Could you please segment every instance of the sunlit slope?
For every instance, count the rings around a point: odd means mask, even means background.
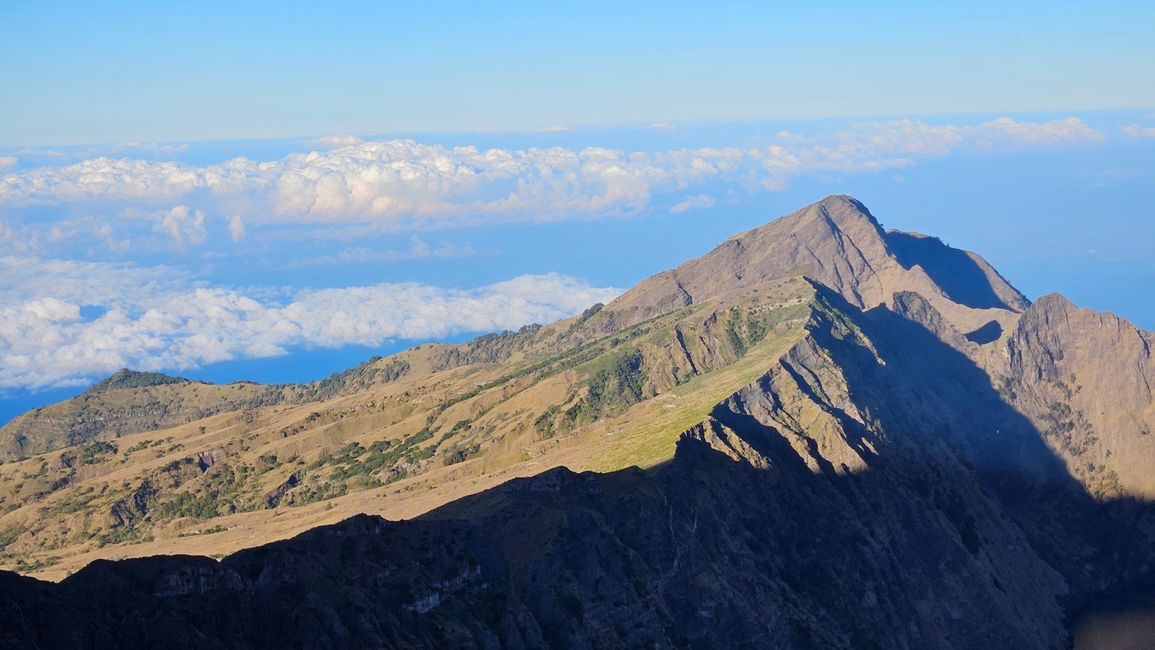
[[[690,305],[596,338],[580,330],[608,327],[597,320],[611,317],[594,310],[579,318],[521,334],[533,345],[567,336],[578,342],[562,353],[537,356],[512,347],[501,363],[471,363],[440,370],[428,360],[435,345],[372,363],[397,365],[404,358],[424,360],[425,368],[405,372],[371,388],[317,402],[251,407],[159,430],[86,443],[0,466],[0,537],[9,566],[55,576],[97,557],[179,552],[221,553],[282,537],[361,511],[405,518],[509,478],[556,466],[608,470],[634,465],[649,466],[670,459],[679,433],[702,420],[715,404],[764,372],[801,334],[814,289],[801,278],[785,278],[759,288]]]

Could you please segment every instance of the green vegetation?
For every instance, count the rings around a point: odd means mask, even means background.
[[[114,444],[107,442],[98,442],[80,447],[80,459],[81,464],[88,465],[97,464],[108,460],[117,453],[118,449]]]
[[[164,442],[160,440],[144,440],[130,447],[125,450],[125,457],[139,451],[146,449],[152,446],[161,444]]]
[[[447,450],[443,458],[443,464],[447,466],[463,462],[481,453],[481,447],[479,443],[474,443],[466,446],[454,445]]]
[[[396,443],[390,440],[375,441],[366,449],[358,443],[351,443],[332,454],[317,460],[307,466],[306,471],[314,471],[328,465],[336,468],[329,474],[329,480],[340,482],[356,477],[370,477],[378,474],[383,470],[392,469],[400,463],[411,465],[431,457],[438,446],[421,447],[423,443],[433,438],[434,434],[428,428],[424,428]],[[405,476],[408,472],[394,471],[385,482],[391,482]]]
[[[730,317],[727,321],[726,326],[726,333],[728,341],[736,356],[739,357],[743,356],[747,350],[747,344],[745,339],[738,331],[743,326],[742,311],[735,308],[730,310]]]
[[[324,379],[296,387],[293,401],[299,403],[322,401],[341,395],[394,381],[410,373],[410,365],[402,359],[390,359],[382,364],[383,359],[379,356],[373,356],[368,360],[351,369],[331,375]]]
[[[347,493],[348,489],[346,484],[342,482],[326,481],[316,485],[307,485],[296,489],[291,496],[288,505],[293,506],[301,506],[342,496]]]
[[[96,538],[98,547],[115,544],[130,544],[150,542],[155,539],[152,533],[143,527],[137,526],[127,526],[113,529],[107,533],[97,535]]]
[[[182,532],[178,534],[178,537],[187,537],[209,535],[227,531],[228,527],[221,525],[216,525],[202,530]]]
[[[1099,439],[1090,423],[1086,419],[1082,411],[1074,411],[1067,402],[1071,400],[1076,391],[1062,382],[1046,383],[1059,394],[1059,398],[1049,403],[1048,410],[1042,414],[1043,423],[1042,432],[1045,438],[1058,445],[1072,456],[1076,458],[1085,454],[1098,443]]]
[[[161,503],[155,509],[156,519],[163,520],[185,517],[202,520],[241,510],[254,509],[256,502],[254,491],[249,486],[250,479],[255,475],[254,469],[246,465],[242,465],[235,469],[229,464],[221,464],[213,467],[205,473],[200,489],[195,492],[180,492],[175,498]]]
[[[543,414],[536,418],[533,425],[534,429],[542,439],[552,438],[556,433],[555,423],[561,413],[561,407],[557,405],[551,405]]]
[[[735,353],[736,357],[742,357],[754,346],[761,342],[774,328],[785,319],[798,313],[796,309],[760,310],[749,309],[743,310],[735,307],[729,311],[725,329],[727,340]]]
[[[178,377],[174,377],[158,373],[133,371],[128,369],[122,369],[94,385],[86,391],[84,395],[92,395],[111,390],[153,387],[181,383],[193,383],[188,380]]]
[[[47,515],[67,515],[79,512],[87,508],[90,503],[96,499],[99,495],[93,487],[86,486],[77,490],[75,495],[68,499],[63,500],[55,504],[55,506],[48,510]]]
[[[587,385],[587,394],[577,404],[566,410],[565,417],[571,422],[589,422],[605,416],[620,413],[630,406],[644,399],[645,372],[643,368],[644,356],[639,348],[626,353],[618,353],[596,363]]]

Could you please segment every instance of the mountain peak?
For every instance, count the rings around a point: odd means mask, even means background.
[[[740,290],[748,290],[782,278],[804,275],[831,288],[856,307],[869,308],[888,303],[896,291],[918,291],[939,308],[965,320],[958,325],[966,330],[982,325],[964,311],[994,308],[1020,313],[1028,304],[1025,298],[976,254],[952,248],[934,238],[885,230],[862,202],[848,195],[832,195],[759,227],[735,235],[704,256],[650,278],[619,297],[608,308],[624,316],[622,322],[635,322],[679,307]]]
[[[854,197],[847,195],[830,195],[799,211],[799,212],[816,211],[833,220],[840,225],[853,222],[864,222],[878,228],[880,227],[876,219],[865,205]]]

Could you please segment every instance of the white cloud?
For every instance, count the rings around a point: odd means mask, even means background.
[[[715,205],[715,200],[709,196],[703,195],[696,195],[675,204],[669,210],[671,214],[678,214],[694,210],[708,209]]]
[[[1105,139],[1107,134],[1088,125],[1078,118],[1073,117],[1042,123],[1019,122],[1007,117],[1002,117],[980,125],[977,129],[980,144],[986,146],[997,144],[1001,141],[1007,141],[1018,146],[1053,147],[1075,143],[1091,142]]]
[[[178,247],[201,245],[205,241],[206,235],[204,226],[205,214],[198,210],[193,210],[184,205],[179,205],[170,210],[161,217],[155,228],[159,232],[167,233]]]
[[[67,303],[51,297],[47,297],[27,301],[22,308],[40,320],[59,322],[73,322],[80,318],[78,305]]]
[[[188,277],[170,269],[9,257],[0,261],[0,389],[29,388],[82,384],[124,366],[148,370],[175,371],[231,359],[275,356],[292,349],[312,346],[333,348],[351,344],[374,346],[394,338],[419,339],[469,332],[512,329],[531,322],[547,322],[579,312],[594,303],[608,301],[619,293],[618,289],[593,287],[577,279],[556,274],[529,275],[473,289],[450,289],[410,283],[299,291],[287,297],[267,288],[240,289],[189,283]],[[86,321],[79,316],[81,305],[96,305],[107,309],[100,317]],[[35,271],[35,278],[24,283],[15,279]]]
[[[35,234],[26,232],[26,228],[13,227],[3,221],[0,221],[0,251],[23,253],[29,252],[38,248],[39,243],[36,238]]]
[[[1155,127],[1143,127],[1137,124],[1133,124],[1129,125],[1121,126],[1121,131],[1126,135],[1133,138],[1155,138]]]
[[[357,145],[363,142],[361,137],[350,135],[331,135],[309,140],[304,143],[308,146],[326,148],[337,148]]]
[[[228,228],[231,239],[235,242],[240,242],[246,235],[246,230],[243,218],[239,215],[235,215],[229,218]]]
[[[71,239],[77,235],[78,231],[63,225],[57,225],[50,228],[48,240],[53,243],[57,243]]]
[[[16,166],[19,161],[17,157],[8,155],[0,156],[0,170],[10,168]]]
[[[200,167],[177,162],[100,157],[58,167],[42,167],[0,177],[0,205],[150,206],[154,210],[176,203],[211,214],[247,214],[261,226],[271,222],[372,223],[382,232],[452,227],[514,221],[543,221],[631,214],[649,208],[654,197],[686,192],[702,193],[709,184],[730,184],[749,191],[781,189],[799,175],[813,173],[869,173],[906,167],[961,150],[1009,150],[1069,146],[1102,140],[1106,135],[1075,117],[1045,122],[1027,122],[1005,117],[978,124],[931,124],[911,119],[857,124],[844,131],[807,136],[782,132],[776,144],[755,148],[698,148],[651,152],[592,147],[581,149],[554,147],[512,149],[426,144],[410,140],[364,141],[352,136],[333,136],[312,142],[325,150],[290,154],[278,160],[258,161],[240,158]],[[178,228],[174,239],[193,242],[197,233]]]

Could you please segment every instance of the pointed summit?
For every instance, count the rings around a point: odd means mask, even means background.
[[[831,221],[841,228],[845,227],[852,228],[857,226],[872,227],[881,233],[881,227],[875,218],[864,204],[849,195],[830,195],[794,213],[817,213],[820,217]]]
[[[626,316],[623,321],[639,320],[689,304],[737,291],[748,290],[781,278],[804,275],[834,290],[858,308],[869,308],[888,303],[896,291],[918,291],[945,313],[962,320],[958,325],[965,329],[981,325],[979,315],[969,316],[963,311],[995,308],[1009,313],[1023,311],[1029,303],[978,255],[946,246],[942,242],[895,231],[886,233],[863,203],[847,195],[833,195],[765,225],[733,236],[708,254],[646,280],[611,303],[611,309]]]

